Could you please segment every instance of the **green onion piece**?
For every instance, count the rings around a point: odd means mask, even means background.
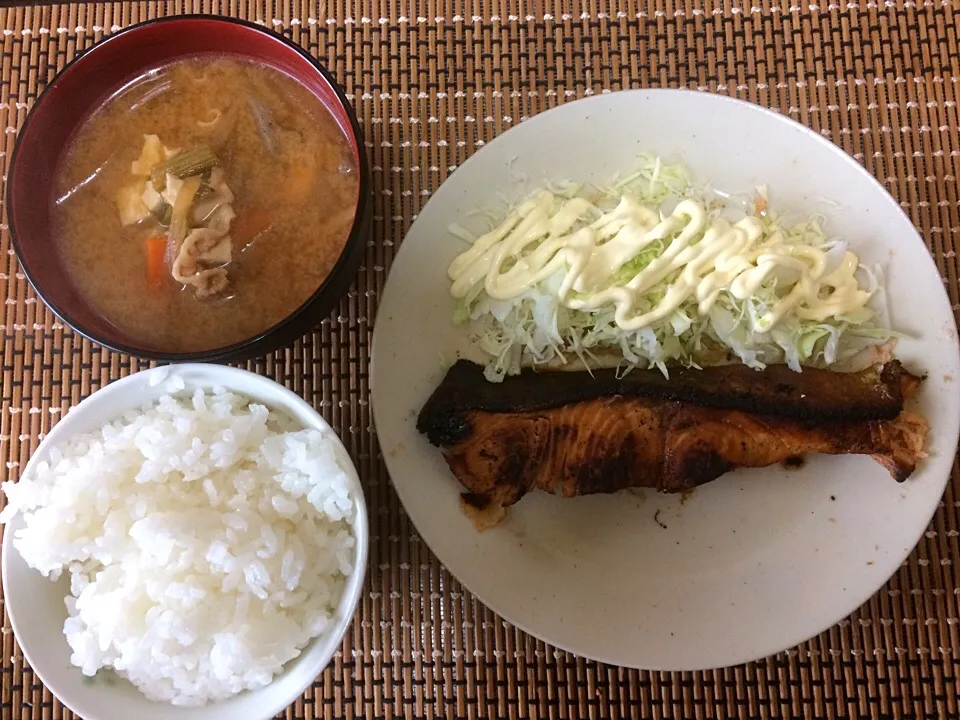
[[[171,213],[170,234],[178,250],[189,232],[189,213],[202,179],[198,176],[186,178],[177,196]]]
[[[172,158],[154,166],[151,171],[151,178],[154,187],[159,193],[165,189],[166,175],[169,174],[181,179],[206,173],[218,164],[218,159],[209,146],[201,145],[181,152]]]

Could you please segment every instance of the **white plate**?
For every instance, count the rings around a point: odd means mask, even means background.
[[[424,540],[453,574],[492,609],[521,628],[561,648],[615,664],[658,670],[694,670],[740,663],[778,652],[823,631],[860,606],[892,575],[922,535],[944,491],[960,432],[960,367],[956,328],[943,284],[925,246],[897,204],[869,174],[833,144],[784,117],[738,100],[687,91],[623,91],[568,104],[524,122],[478,152],[439,189],[412,226],[393,264],[376,321],[372,373],[374,416],[387,467],[405,508]],[[907,483],[899,485],[877,464],[867,457],[813,457],[801,471],[772,468],[734,472],[697,490],[688,500],[647,492],[563,499],[536,492],[523,498],[503,525],[479,534],[457,507],[460,488],[441,457],[415,430],[416,414],[444,374],[438,357],[452,358],[463,346],[463,332],[452,325],[446,266],[464,246],[445,231],[454,220],[478,232],[483,227],[464,219],[471,210],[522,198],[546,180],[608,181],[615,172],[630,172],[642,150],[685,161],[696,177],[726,191],[752,192],[757,183],[769,184],[773,208],[805,216],[818,211],[828,216],[830,233],[847,237],[866,262],[886,264],[894,327],[913,336],[899,345],[898,357],[930,375],[917,403],[931,424],[930,457]]]

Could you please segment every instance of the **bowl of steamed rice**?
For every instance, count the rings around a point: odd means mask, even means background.
[[[341,441],[319,414],[302,399],[272,381],[242,370],[212,365],[183,365],[146,370],[108,385],[69,411],[40,444],[17,483],[4,483],[2,574],[6,609],[25,657],[45,685],[68,707],[88,720],[211,720],[271,718],[298,698],[330,661],[342,641],[359,599],[366,563],[368,537],[366,507],[356,471]]]

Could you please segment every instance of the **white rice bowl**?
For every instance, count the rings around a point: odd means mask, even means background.
[[[17,483],[2,484],[9,502],[0,516],[2,523],[21,513],[24,526],[15,532],[13,544],[28,565],[53,580],[66,572],[72,594],[65,599],[68,615],[63,630],[72,651],[70,661],[88,675],[110,668],[153,700],[196,706],[266,686],[310,641],[330,625],[356,558],[355,524],[358,503],[339,441],[330,429],[301,429],[291,419],[237,394],[220,389],[183,393],[183,380],[174,378],[180,390],[102,427],[100,431],[76,436],[54,448]]]

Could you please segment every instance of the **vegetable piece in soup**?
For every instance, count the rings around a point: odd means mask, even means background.
[[[339,259],[353,226],[359,189],[356,154],[334,117],[312,93],[281,72],[228,57],[195,57],[151,70],[112,97],[80,127],[56,172],[53,211],[57,248],[74,283],[86,301],[134,342],[167,352],[187,352],[215,349],[253,337],[281,321],[316,292]]]

